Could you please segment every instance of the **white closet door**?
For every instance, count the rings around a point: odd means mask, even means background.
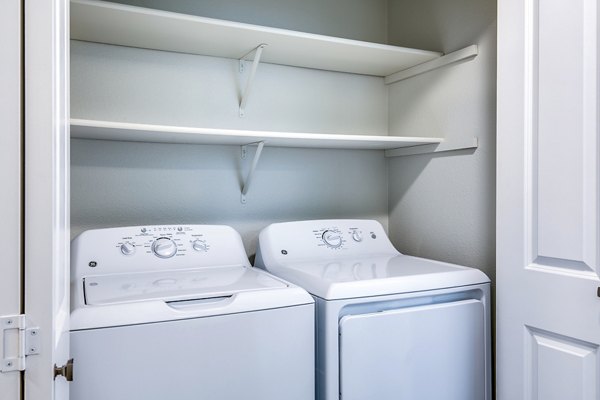
[[[40,328],[40,355],[28,356],[24,391],[26,400],[68,400],[68,384],[63,377],[53,378],[54,365],[63,366],[69,357],[69,207],[69,191],[68,172],[69,166],[68,93],[68,63],[69,37],[68,0],[24,0],[25,48],[25,237],[25,312],[28,318]]]
[[[598,5],[596,0],[499,0],[498,54],[497,291],[497,399],[502,400],[528,399],[551,400],[597,400],[600,396],[600,372],[599,219],[598,62]]]
[[[0,262],[0,316],[20,314],[21,294],[21,215],[21,142],[22,138],[21,111],[21,0],[5,0],[0,5],[0,48],[2,52],[0,67],[0,180],[2,186],[0,193],[0,218],[2,225],[0,232],[0,243],[2,243],[2,262]],[[20,395],[20,371],[0,372],[0,398],[8,400],[17,400]],[[0,357],[11,356],[8,352],[8,348],[3,349],[5,343],[0,343]],[[13,337],[14,329],[9,335]]]

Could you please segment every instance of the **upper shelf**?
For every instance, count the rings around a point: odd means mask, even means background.
[[[72,0],[70,8],[71,18],[71,39],[141,48],[240,59],[260,44],[268,44],[262,56],[263,62],[333,71],[379,76],[387,76],[414,66],[441,57],[440,53],[359,41],[214,19],[93,0]]]
[[[77,138],[145,142],[236,145],[246,145],[264,141],[266,146],[281,147],[347,149],[361,149],[382,150],[416,146],[427,144],[440,144],[444,139],[433,138],[353,135],[306,133],[237,130],[181,127],[117,122],[76,119],[71,119],[71,138]]]

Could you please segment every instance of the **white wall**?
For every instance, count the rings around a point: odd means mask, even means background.
[[[449,52],[477,43],[480,53],[475,60],[437,70],[390,86],[389,121],[392,134],[423,136],[442,136],[449,139],[459,137],[479,137],[479,148],[474,151],[464,151],[394,158],[389,160],[389,204],[390,216],[389,229],[392,241],[404,253],[481,268],[494,280],[495,274],[495,129],[496,3],[492,0],[422,0],[417,2],[409,0],[390,0],[390,43]]]
[[[245,204],[240,203],[241,183],[251,159],[240,160],[240,147],[160,144],[73,140],[71,163],[71,218],[73,235],[92,228],[142,224],[201,223],[229,224],[241,232],[248,254],[254,253],[258,231],[271,222],[301,219],[334,218],[374,218],[387,227],[387,166],[382,151],[309,150],[265,148]],[[387,90],[381,78],[264,64],[260,65],[244,118],[238,116],[239,92],[245,81],[239,76],[237,61],[198,56],[112,46],[74,41],[71,48],[71,117],[186,126],[378,135],[388,133]],[[298,23],[315,32],[373,40],[385,40],[385,2],[343,1],[333,0],[329,2],[272,2],[265,1],[243,2],[161,2],[172,10],[190,12],[198,8],[204,16],[223,17],[222,13],[231,14],[230,18],[276,26]],[[352,23],[360,19],[373,22],[366,24]]]

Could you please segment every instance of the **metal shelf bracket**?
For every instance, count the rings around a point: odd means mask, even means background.
[[[478,55],[478,45],[472,45],[465,48],[444,55],[438,58],[389,75],[384,78],[384,83],[387,85],[417,76],[427,72],[435,70],[446,66],[473,59]]]
[[[245,109],[247,102],[252,86],[253,82],[263,50],[268,44],[261,44],[239,59],[239,69],[240,73],[244,73],[246,68],[245,64],[248,58],[254,53],[254,58],[252,64],[245,88],[242,95],[239,107],[239,116],[243,117],[245,113]]]
[[[262,142],[252,143],[241,147],[241,158],[245,160],[247,153],[247,147],[256,144],[257,148],[253,158],[249,171],[243,185],[241,192],[241,203],[244,204],[247,202],[246,195],[249,189],[254,173],[262,152],[265,142],[261,141]]]

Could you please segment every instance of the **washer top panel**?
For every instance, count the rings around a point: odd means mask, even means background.
[[[221,267],[210,267],[193,270],[151,272],[135,274],[117,274],[85,277],[83,282],[86,305],[101,305],[130,302],[159,299],[166,301],[174,301],[206,299],[231,296],[238,293],[259,290],[283,288],[289,287],[285,283],[260,270],[249,267],[241,266]]]
[[[272,276],[268,273],[250,266],[240,235],[232,227],[213,225],[168,225],[152,226],[141,226],[87,230],[74,239],[71,245],[71,330],[91,329],[169,321],[258,311],[285,307],[313,305],[315,301],[305,290]]]

